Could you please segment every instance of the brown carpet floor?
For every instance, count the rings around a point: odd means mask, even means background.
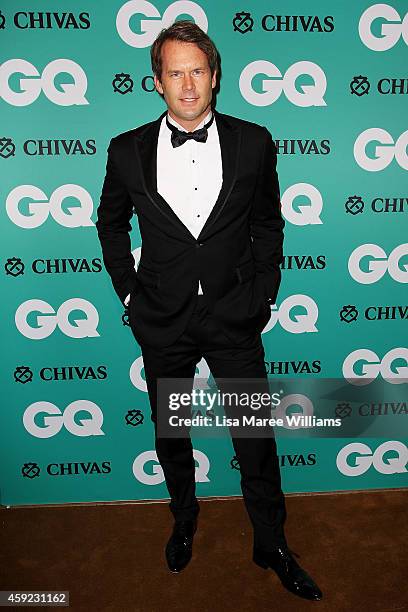
[[[321,602],[309,602],[298,598],[285,590],[272,570],[263,570],[251,562],[252,530],[241,498],[200,500],[201,509],[191,562],[181,574],[170,574],[165,563],[164,547],[171,532],[172,519],[166,503],[132,503],[0,508],[1,540],[0,590],[70,590],[70,610],[126,612],[226,612],[300,611],[306,610],[359,612],[364,611],[399,612],[408,611],[408,489],[330,494],[286,495],[288,514],[286,533],[290,548],[301,557],[296,559],[313,577],[324,593]]]

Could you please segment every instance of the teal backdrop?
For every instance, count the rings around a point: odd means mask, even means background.
[[[407,4],[401,0],[381,4],[360,0],[352,2],[295,1],[191,2],[101,0],[97,2],[2,1],[0,9],[0,157],[2,290],[1,453],[0,504],[11,505],[168,498],[168,494],[155,453],[141,354],[103,264],[95,223],[110,138],[160,116],[165,104],[153,89],[149,51],[156,32],[178,18],[192,18],[214,39],[222,59],[222,77],[217,110],[267,126],[276,144],[283,214],[286,221],[282,285],[263,337],[268,373],[285,378],[339,378],[351,385],[366,384],[368,412],[386,419],[387,407],[370,394],[370,377],[383,380],[385,401],[394,403],[402,426],[390,436],[370,436],[369,427],[358,436],[326,439],[306,435],[278,441],[284,492],[325,491],[404,487],[408,485],[407,382],[408,259],[407,56],[408,30]],[[229,438],[195,440],[197,496],[240,495],[240,474]],[[141,242],[136,216],[130,238],[137,265]],[[205,362],[199,363],[197,378],[210,376]]]

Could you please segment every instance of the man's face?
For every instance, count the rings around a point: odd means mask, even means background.
[[[184,128],[191,131],[199,124],[208,112],[212,97],[212,90],[216,84],[216,72],[212,77],[206,54],[195,43],[186,43],[168,39],[163,45],[161,50],[162,66],[161,81],[155,75],[154,80],[156,88],[164,96],[170,116],[180,123]]]

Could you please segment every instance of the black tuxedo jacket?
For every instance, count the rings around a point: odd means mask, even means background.
[[[282,218],[278,178],[276,170],[276,148],[268,130],[256,124],[214,111],[220,142],[223,171],[223,182],[218,198],[197,240],[157,191],[156,170],[158,133],[163,115],[156,120],[112,138],[108,150],[106,173],[97,214],[96,226],[102,249],[103,261],[122,304],[130,292],[129,323],[137,342],[157,347],[166,346],[176,341],[184,330],[194,307],[200,281],[210,313],[223,327],[225,334],[235,343],[243,342],[255,331],[261,331],[270,317],[270,303],[275,303],[281,278],[284,218]],[[130,235],[132,214],[137,214],[142,242],[141,257],[137,271],[131,249]]]

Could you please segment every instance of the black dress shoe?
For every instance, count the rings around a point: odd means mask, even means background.
[[[289,591],[303,598],[311,600],[319,600],[323,597],[322,593],[311,577],[298,564],[291,554],[287,547],[278,547],[273,552],[265,551],[255,548],[253,554],[253,560],[256,564],[265,569],[271,568],[276,572],[282,583]]]
[[[192,547],[193,539],[197,526],[197,520],[188,520],[186,521],[175,522],[172,534],[166,546],[165,553],[168,566],[171,572],[177,573],[184,569],[190,560],[192,555]]]

